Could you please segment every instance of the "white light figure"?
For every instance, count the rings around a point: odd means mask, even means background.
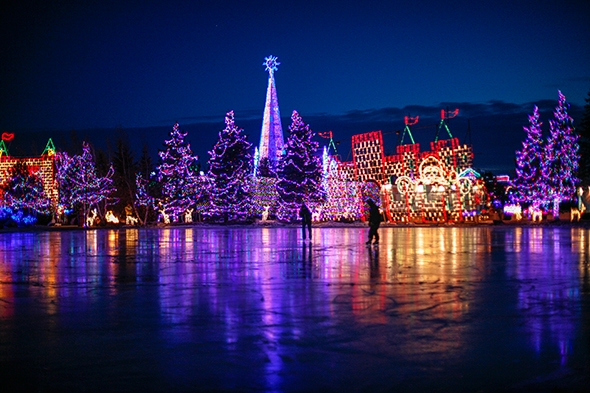
[[[138,221],[138,219],[133,216],[133,209],[130,204],[125,207],[126,221],[125,219],[126,225],[127,225],[133,226],[131,225],[136,225]]]
[[[107,222],[113,224],[117,224],[119,223],[119,219],[115,216],[111,210],[110,210],[106,212],[105,218]]]
[[[159,201],[157,211],[158,209],[159,213],[158,221],[164,223],[164,224],[168,224],[170,223],[170,219],[169,214],[166,213],[163,207],[161,201],[160,203]]]
[[[577,208],[573,208],[573,206],[570,211],[570,222],[576,221],[580,221],[581,215],[583,211]]]
[[[161,211],[160,214],[161,214],[162,222],[165,224],[170,224],[170,219],[169,214],[163,211]]]
[[[192,216],[192,212],[193,214],[194,209],[190,208],[192,209],[187,209],[185,212],[184,219],[185,223],[192,223],[193,221]]]
[[[97,217],[97,211],[96,209],[92,209],[91,213],[89,215],[86,220],[86,225],[89,227],[93,226],[95,221]]]
[[[262,213],[262,221],[267,221],[268,219],[269,214],[269,210],[270,206],[266,206],[265,205],[264,210]]]

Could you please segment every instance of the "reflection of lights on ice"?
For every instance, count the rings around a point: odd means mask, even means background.
[[[578,286],[579,278],[582,273],[579,269],[574,269],[569,265],[574,261],[579,267],[584,265],[589,252],[580,247],[589,234],[587,229],[574,228],[562,231],[555,228],[544,228],[536,227],[527,229],[515,228],[514,236],[509,236],[510,231],[506,233],[506,245],[513,243],[513,252],[531,256],[527,258],[519,258],[519,262],[511,266],[517,279],[532,284],[519,286],[518,301],[529,335],[530,344],[538,354],[555,349],[560,355],[561,365],[565,365],[572,353],[572,341],[575,334],[575,328],[572,316],[577,314],[577,303],[580,297],[580,291]],[[543,258],[533,257],[542,254]],[[542,285],[548,281],[551,285]],[[552,285],[558,282],[562,285]],[[508,270],[509,275],[514,273]]]
[[[91,290],[123,276],[138,282],[149,278],[159,280],[159,285],[150,287],[158,293],[156,310],[167,323],[163,336],[165,340],[183,340],[190,331],[191,322],[198,318],[213,317],[218,323],[220,337],[230,346],[239,341],[243,320],[259,316],[269,347],[276,345],[269,372],[281,371],[281,355],[288,355],[288,340],[306,335],[306,323],[298,325],[291,320],[301,319],[297,313],[310,304],[305,312],[318,313],[337,320],[343,312],[362,324],[382,321],[393,298],[396,302],[395,312],[401,315],[419,310],[435,318],[450,319],[461,318],[471,305],[484,306],[507,299],[492,299],[488,278],[496,260],[502,260],[507,273],[491,278],[508,281],[518,298],[508,300],[525,324],[516,328],[527,348],[545,354],[552,353],[566,365],[574,355],[581,294],[579,285],[590,251],[589,230],[584,228],[523,228],[505,229],[452,227],[381,228],[381,251],[364,249],[366,228],[315,228],[312,246],[300,243],[299,228],[251,228],[238,230],[192,228],[139,229],[69,232],[44,234],[8,233],[0,235],[0,279],[4,282],[17,282],[25,276],[37,275],[45,285],[36,289],[46,296],[71,296],[72,306],[86,307],[88,302],[95,302],[98,291]],[[448,334],[457,340],[441,340],[439,350],[454,349],[453,345],[463,344],[461,332],[465,325],[451,323],[436,334]],[[0,296],[9,302],[16,296],[9,285],[0,285]],[[10,318],[18,301],[0,307],[0,315]],[[44,255],[37,263],[22,259],[15,249],[31,255]],[[109,295],[131,289],[112,284]],[[338,293],[343,293],[342,302],[333,301]],[[83,288],[63,283],[86,283]],[[329,286],[325,283],[356,284]],[[429,286],[442,290],[424,291]],[[134,263],[110,263],[114,260]],[[416,317],[410,323],[418,324]]]

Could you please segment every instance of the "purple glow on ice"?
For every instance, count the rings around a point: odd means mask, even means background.
[[[577,369],[587,354],[582,341],[582,281],[588,279],[587,261],[590,256],[590,230],[584,228],[406,227],[381,227],[379,248],[365,247],[367,227],[313,228],[313,242],[301,242],[299,227],[227,227],[187,226],[156,229],[135,229],[0,233],[0,315],[5,333],[14,337],[4,349],[5,359],[19,361],[30,359],[21,346],[35,348],[35,359],[50,359],[55,370],[85,367],[86,355],[100,360],[105,347],[109,349],[109,362],[133,361],[142,369],[148,363],[171,387],[193,384],[227,389],[247,386],[260,390],[309,390],[327,368],[333,370],[328,382],[336,388],[363,387],[345,377],[354,369],[366,371],[368,379],[384,387],[404,382],[396,372],[404,371],[456,391],[453,379],[441,379],[428,365],[443,365],[445,374],[470,376],[460,379],[478,391],[491,369],[511,358],[510,367],[493,376],[507,385],[517,378],[533,378],[543,370]],[[24,321],[33,335],[14,335]],[[76,339],[85,342],[83,355],[71,345]],[[88,368],[75,379],[95,375]],[[366,353],[362,361],[350,354]]]

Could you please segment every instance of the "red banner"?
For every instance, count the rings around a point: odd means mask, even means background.
[[[2,133],[2,140],[7,141],[11,141],[14,137],[14,133],[11,133],[6,132]]]

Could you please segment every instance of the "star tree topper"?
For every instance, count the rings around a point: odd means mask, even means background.
[[[265,57],[265,61],[263,64],[266,68],[264,69],[273,75],[274,71],[278,70],[278,65],[280,65],[281,64],[277,61],[278,57],[270,55],[271,56]]]

